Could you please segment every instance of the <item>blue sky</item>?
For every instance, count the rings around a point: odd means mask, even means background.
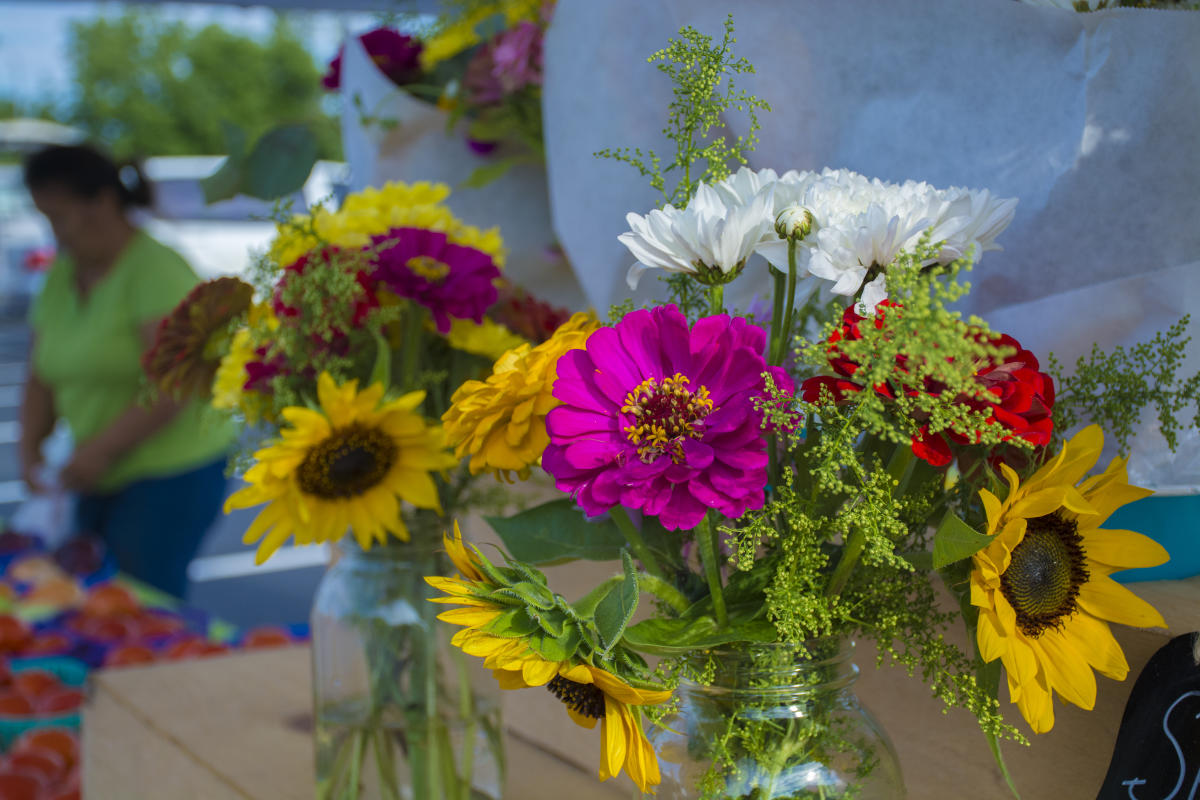
[[[19,2],[0,0],[0,97],[27,101],[44,98],[63,103],[72,93],[67,50],[70,25],[75,20],[90,20],[102,15],[120,15],[125,4],[114,2],[49,2],[45,0],[26,0]],[[265,9],[183,3],[164,3],[157,8],[165,18],[202,27],[213,23],[257,36],[269,32],[273,13]],[[369,13],[299,12],[295,16],[301,24],[300,29],[316,59],[322,64],[334,56],[343,36],[349,31],[360,32],[372,26],[374,19]]]

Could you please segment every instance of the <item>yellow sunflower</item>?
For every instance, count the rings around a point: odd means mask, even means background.
[[[493,373],[484,381],[466,381],[453,395],[450,407],[443,416],[448,442],[460,459],[470,455],[469,468],[473,475],[490,470],[497,478],[511,481],[513,471],[523,480],[529,477],[531,467],[539,463],[543,451],[549,443],[545,420],[550,410],[560,403],[552,395],[558,359],[569,350],[583,348],[589,335],[600,326],[594,314],[579,312],[561,326],[549,340],[537,346],[525,344],[506,353],[494,364]]]
[[[1125,459],[1114,459],[1103,473],[1080,480],[1095,465],[1103,446],[1103,432],[1094,424],[1075,435],[1060,452],[1022,485],[1013,469],[1001,467],[1010,488],[1003,502],[988,490],[980,490],[992,542],[972,558],[971,602],[980,609],[976,638],[984,661],[1003,660],[1010,696],[1036,733],[1048,732],[1054,724],[1052,693],[1087,710],[1094,706],[1097,689],[1093,669],[1111,678],[1123,681],[1129,669],[1122,651],[1109,629],[1108,621],[1139,627],[1166,626],[1162,617],[1154,608],[1109,577],[1112,573],[1127,568],[1156,566],[1168,560],[1167,552],[1153,540],[1132,531],[1100,529],[1113,510],[1152,493],[1128,484]]]
[[[247,545],[261,538],[256,561],[261,564],[291,535],[299,545],[337,540],[350,529],[363,549],[386,541],[389,532],[405,542],[410,537],[400,515],[401,499],[418,508],[440,510],[437,490],[430,473],[454,467],[456,459],[444,450],[442,429],[428,424],[415,410],[424,400],[424,392],[412,392],[390,402],[381,402],[385,391],[379,383],[359,393],[356,380],[339,386],[327,372],[318,378],[319,411],[301,407],[286,407],[280,414],[291,427],[282,429],[280,439],[255,453],[256,464],[244,476],[249,485],[232,495],[225,504],[225,511],[268,503],[243,536]]]
[[[464,544],[456,522],[453,539],[445,537],[446,550],[461,577],[427,577],[425,581],[448,595],[431,601],[462,606],[438,614],[441,620],[465,627],[450,640],[468,654],[484,658],[484,666],[491,669],[501,688],[509,690],[544,686],[565,705],[570,718],[579,725],[592,730],[600,719],[602,726],[600,780],[617,776],[624,768],[643,793],[662,781],[656,757],[643,731],[639,706],[662,703],[670,698],[670,691],[634,687],[611,672],[573,658],[565,661],[550,661],[533,650],[523,637],[499,637],[482,629],[506,610],[483,596],[499,585],[490,580],[470,549]]]

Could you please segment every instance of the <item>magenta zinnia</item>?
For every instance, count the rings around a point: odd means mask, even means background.
[[[597,515],[618,504],[657,517],[668,530],[694,528],[711,507],[730,519],[763,506],[768,464],[762,414],[754,401],[766,398],[763,373],[770,372],[776,386],[790,394],[793,384],[783,371],[764,363],[765,331],[742,318],[719,315],[700,319],[690,330],[685,316],[673,305],[632,312],[614,327],[598,329],[587,341],[586,348],[567,352],[559,361],[553,395],[563,403],[548,414],[547,425],[551,441],[543,456],[543,467],[556,478],[558,489],[571,493],[588,515]]]
[[[451,328],[451,317],[482,323],[486,310],[496,302],[498,294],[494,281],[501,274],[491,256],[474,248],[450,243],[445,233],[419,228],[394,228],[386,234],[373,237],[373,246],[377,248],[377,268],[371,278],[381,283],[395,295],[411,299],[429,309],[440,333],[446,334]]]

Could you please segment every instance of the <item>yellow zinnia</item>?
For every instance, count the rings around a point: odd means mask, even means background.
[[[552,662],[534,651],[524,638],[494,635],[482,629],[502,614],[507,608],[482,596],[499,586],[490,580],[470,549],[463,542],[456,522],[453,539],[444,537],[446,551],[460,573],[459,577],[427,577],[425,581],[448,595],[431,601],[463,606],[440,613],[440,620],[465,627],[450,640],[467,654],[482,657],[503,690],[544,686],[565,705],[572,721],[591,730],[599,719],[602,724],[602,744],[599,776],[602,781],[617,776],[624,768],[643,793],[662,781],[656,756],[643,731],[639,706],[662,703],[670,698],[670,691],[634,687],[611,672],[574,658]]]
[[[382,402],[384,389],[379,383],[359,393],[356,380],[339,386],[327,372],[318,378],[319,411],[301,407],[286,407],[280,414],[291,427],[282,429],[280,439],[255,453],[256,464],[244,475],[248,485],[227,499],[225,511],[268,503],[243,536],[247,544],[262,539],[255,559],[261,564],[290,536],[300,545],[337,540],[350,530],[363,548],[386,541],[389,532],[405,542],[410,537],[399,512],[401,499],[418,508],[440,510],[437,490],[430,473],[454,467],[456,459],[443,449],[443,433],[414,411],[423,401],[425,392],[412,392],[390,402]]]
[[[1162,617],[1154,608],[1108,576],[1120,569],[1155,566],[1168,560],[1167,553],[1158,543],[1133,531],[1100,529],[1113,510],[1152,493],[1128,484],[1125,459],[1114,459],[1103,473],[1080,480],[1095,465],[1103,446],[1103,432],[1094,424],[1076,434],[1059,453],[1022,485],[1013,469],[1001,466],[1010,489],[1003,502],[988,490],[980,491],[993,541],[973,557],[970,591],[972,604],[980,609],[976,639],[984,661],[1003,660],[1010,696],[1036,733],[1048,732],[1054,724],[1052,693],[1087,710],[1094,706],[1097,688],[1093,670],[1122,681],[1130,669],[1105,620],[1139,627],[1166,626]]]
[[[545,420],[550,410],[560,403],[552,395],[559,357],[570,350],[584,347],[588,336],[600,326],[594,314],[579,312],[561,326],[549,340],[537,346],[526,344],[505,353],[494,366],[492,375],[484,381],[466,381],[453,395],[450,409],[443,415],[448,441],[460,459],[470,455],[469,468],[473,475],[490,470],[500,479],[511,480],[513,471],[522,479],[528,478],[531,467],[539,463],[543,451],[549,443]]]

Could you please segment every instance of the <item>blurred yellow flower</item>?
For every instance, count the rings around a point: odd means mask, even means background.
[[[307,215],[296,215],[286,223],[279,225],[269,255],[281,266],[292,264],[309,251],[326,244],[348,249],[356,249],[369,245],[372,236],[385,234],[395,227],[415,227],[444,232],[452,243],[475,248],[490,255],[498,267],[503,267],[505,254],[502,238],[497,227],[483,230],[460,221],[444,203],[451,191],[445,184],[421,181],[411,184],[393,181],[379,188],[371,187],[347,196],[338,212],[319,207]]]
[[[549,442],[545,421],[547,413],[559,403],[551,393],[557,374],[557,361],[567,351],[584,347],[588,336],[600,326],[594,314],[578,312],[559,328],[549,340],[535,347],[525,344],[506,352],[495,364],[492,375],[483,381],[467,381],[453,395],[450,408],[443,416],[448,443],[460,460],[470,454],[469,469],[473,475],[490,470],[498,479],[511,481],[513,472],[523,480],[529,477],[531,467],[539,463],[543,451]]]
[[[498,0],[494,2],[479,5],[460,18],[452,21],[424,42],[420,57],[421,67],[425,71],[481,42],[477,29],[481,23],[498,14],[503,14],[508,29],[523,21],[539,21],[542,17],[542,10],[546,0]]]
[[[472,320],[452,319],[451,328],[446,338],[451,346],[462,351],[486,357],[494,361],[500,358],[508,351],[526,343],[525,339],[485,316],[482,324],[476,324]]]

